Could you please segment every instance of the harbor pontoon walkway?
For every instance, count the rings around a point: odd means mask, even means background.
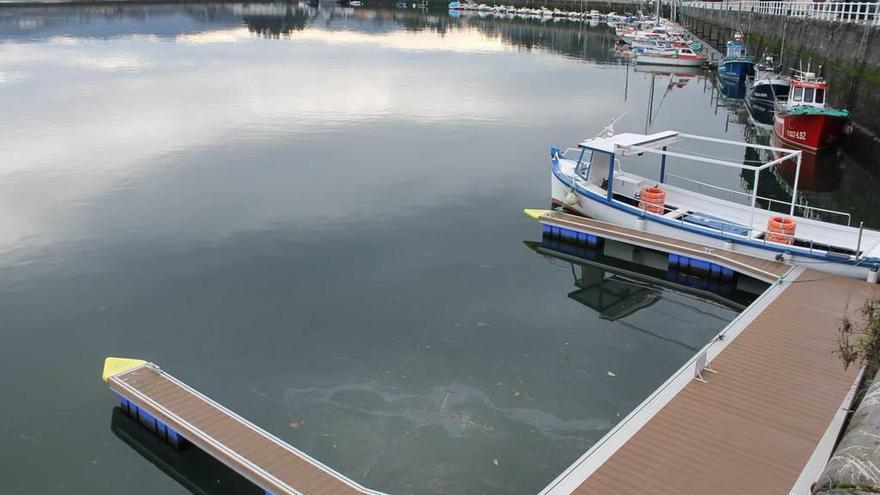
[[[727,267],[733,270],[767,282],[774,282],[791,270],[791,265],[785,263],[768,260],[722,248],[710,248],[702,244],[677,239],[575,215],[547,210],[526,209],[525,213],[545,225],[555,226],[595,235],[600,237],[630,244],[695,258]]]
[[[105,361],[104,377],[111,389],[123,397],[123,409],[135,407],[141,422],[159,420],[154,427],[160,429],[173,429],[167,435],[176,437],[177,433],[272,495],[338,495],[381,494],[363,487],[329,468],[242,418],[159,369],[156,365],[136,360],[109,358]]]
[[[829,458],[855,390],[859,372],[854,366],[845,371],[839,358],[831,354],[837,343],[839,321],[844,314],[853,314],[877,287],[859,280],[799,268],[775,284],[706,347],[567,470],[542,491],[542,495],[600,494],[724,494],[749,495],[807,494]]]

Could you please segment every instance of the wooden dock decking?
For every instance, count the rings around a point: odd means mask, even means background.
[[[254,425],[164,372],[151,362],[105,377],[111,389],[183,436],[189,441],[271,494],[309,495],[383,495],[379,492],[364,488]]]
[[[852,396],[859,371],[853,367],[845,371],[840,360],[831,353],[836,344],[838,323],[843,314],[852,314],[878,287],[856,280],[799,268],[795,279],[778,282],[748,310],[731,327],[739,326],[710,360],[709,366],[718,373],[703,372],[706,383],[694,379],[685,365],[682,386],[661,404],[651,404],[658,394],[652,396],[541,493],[546,495],[577,494],[737,494],[806,494],[828,459]],[[674,387],[675,376],[662,387]]]

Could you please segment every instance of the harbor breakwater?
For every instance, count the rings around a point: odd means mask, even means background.
[[[759,56],[764,53],[778,57],[782,51],[781,65],[786,68],[810,67],[815,72],[821,67],[821,73],[830,81],[829,102],[836,107],[849,109],[856,131],[851,139],[857,148],[866,147],[873,150],[880,150],[880,28],[866,25],[762,14],[733,10],[711,10],[683,7],[680,12],[679,23],[722,51],[725,44],[736,30],[741,30],[745,35],[752,53]]]

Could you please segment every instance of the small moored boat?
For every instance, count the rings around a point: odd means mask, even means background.
[[[706,62],[706,57],[698,54],[689,48],[684,48],[678,47],[673,51],[668,53],[654,52],[644,52],[636,55],[636,64],[657,65],[675,66],[684,67],[702,67]]]
[[[801,151],[703,137],[669,131],[652,134],[615,133],[610,126],[602,134],[564,151],[556,147],[551,147],[551,196],[554,206],[596,219],[700,244],[731,249],[768,260],[784,260],[825,272],[867,279],[869,271],[880,270],[880,232],[850,226],[851,215],[799,204],[798,185],[801,163]],[[731,189],[669,172],[670,158],[696,162],[702,167],[712,165],[736,169],[743,173],[753,175],[751,192]],[[795,163],[795,178],[790,202],[758,196],[759,172],[786,163]],[[713,147],[732,147],[738,154],[745,150],[775,152],[779,157],[756,165],[716,158],[718,153],[705,151]],[[623,170],[621,162],[641,160],[640,169],[645,167],[643,155],[660,157],[658,175],[648,178]],[[695,145],[705,152],[698,155],[669,148],[681,142],[683,150]],[[670,184],[671,179],[683,185]]]
[[[718,69],[718,75],[723,78],[739,81],[745,81],[746,78],[754,76],[755,70],[755,62],[754,58],[748,55],[747,47],[742,34],[738,32],[735,35],[733,40],[727,42],[725,55],[719,64]]]
[[[777,105],[774,120],[774,130],[776,137],[784,143],[811,151],[819,151],[831,148],[836,144],[846,128],[849,114],[848,110],[831,108],[827,104],[827,93],[828,85],[826,81],[812,72],[795,71],[790,81],[791,88],[788,99]]]

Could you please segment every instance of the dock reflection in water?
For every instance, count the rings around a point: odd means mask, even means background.
[[[175,449],[126,413],[119,407],[114,407],[112,412],[111,427],[113,434],[139,454],[191,493],[201,495],[217,494],[260,495],[264,493],[261,489],[228,467],[195,446],[190,445],[180,450]]]
[[[534,252],[555,261],[561,261],[569,265],[576,290],[568,293],[567,297],[592,309],[603,319],[617,322],[653,305],[662,299],[684,305],[693,302],[711,301],[720,307],[734,311],[741,311],[767,288],[765,283],[742,276],[727,280],[714,279],[680,271],[670,265],[666,254],[621,243],[606,240],[593,247],[571,244],[544,236],[542,241],[524,241],[525,245]],[[696,351],[702,346],[677,340],[673,337],[662,335],[648,328],[625,324],[628,328]]]

